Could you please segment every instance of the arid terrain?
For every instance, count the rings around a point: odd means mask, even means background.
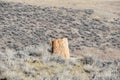
[[[111,18],[114,17],[118,17],[116,14],[120,15],[119,12],[120,14],[120,0],[4,0],[2,1],[6,1],[10,2],[8,1],[12,2],[10,1],[15,2],[19,2],[23,3],[28,4],[39,6],[43,6],[50,7],[50,6],[55,7],[63,7],[67,8],[82,9],[94,9],[98,17],[99,15],[100,17],[103,16]]]
[[[119,80],[120,78],[120,0],[98,0],[100,1],[94,0],[4,0],[0,0],[0,80]],[[67,37],[68,38],[71,58],[67,60],[58,55],[53,55],[52,50],[51,41],[57,39]]]

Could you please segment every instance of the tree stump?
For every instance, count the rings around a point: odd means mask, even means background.
[[[57,54],[65,58],[65,59],[69,59],[70,57],[68,43],[68,39],[66,38],[62,38],[64,39],[59,39],[52,41],[52,45],[53,53]]]

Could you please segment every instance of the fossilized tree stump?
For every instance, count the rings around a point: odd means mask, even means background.
[[[52,41],[52,45],[53,53],[57,54],[65,58],[65,59],[69,59],[70,57],[68,43],[68,39],[66,38],[62,38],[64,39],[59,39]]]

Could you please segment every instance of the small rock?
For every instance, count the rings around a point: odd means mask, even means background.
[[[89,14],[90,15],[94,13],[94,10],[92,9],[88,9],[84,10],[86,14]]]

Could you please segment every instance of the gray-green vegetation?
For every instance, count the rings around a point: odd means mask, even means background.
[[[94,15],[94,10],[90,9],[81,10],[75,9],[60,8],[52,7],[46,7],[27,5],[19,3],[12,3],[0,2],[0,80],[120,80],[120,58],[114,58],[110,60],[100,58],[96,54],[96,56],[91,53],[93,52],[89,52],[89,54],[87,54],[77,55],[73,53],[77,50],[82,51],[85,47],[89,48],[93,47],[93,48],[101,50],[102,50],[104,53],[107,48],[110,48],[115,49],[119,51],[120,49],[120,18],[114,18],[111,20],[106,19],[108,18],[96,18]],[[69,39],[69,44],[71,57],[70,60],[66,60],[60,56],[58,55],[52,54],[51,45],[51,41],[52,39],[63,38],[61,37],[65,37]]]

